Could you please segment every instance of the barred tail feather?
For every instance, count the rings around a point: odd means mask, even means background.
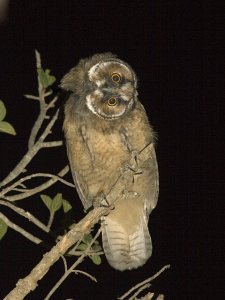
[[[144,218],[140,218],[138,226],[133,226],[135,230],[132,232],[130,232],[116,222],[117,221],[109,216],[105,217],[102,226],[102,238],[104,251],[107,259],[110,265],[114,268],[121,271],[126,270],[130,270],[134,268],[138,268],[144,264],[152,254],[152,244],[150,235],[148,229],[147,224]],[[132,223],[130,227],[132,228]]]

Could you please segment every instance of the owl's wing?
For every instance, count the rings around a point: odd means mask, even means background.
[[[152,147],[150,157],[148,161],[147,162],[148,166],[147,167],[147,174],[149,182],[147,194],[146,204],[147,216],[154,209],[156,205],[158,200],[159,188],[159,182],[158,165],[156,157],[156,155],[154,147]]]
[[[85,209],[85,210],[92,206],[92,202],[90,198],[88,196],[88,188],[84,180],[83,181],[83,176],[80,174],[79,169],[76,162],[77,158],[77,156],[74,152],[70,144],[68,142],[67,144],[67,153],[70,165],[71,172],[76,189],[80,199]]]
[[[68,105],[68,109],[65,114],[65,118],[63,127],[65,135],[66,141],[68,160],[69,158],[70,167],[73,179],[79,196],[85,209],[87,209],[92,206],[92,199],[91,199],[87,183],[85,180],[87,173],[92,173],[92,159],[90,155],[90,152],[86,144],[85,139],[82,128],[82,121],[78,114],[70,114],[69,111],[70,107]]]

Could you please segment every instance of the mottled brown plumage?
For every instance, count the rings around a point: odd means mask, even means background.
[[[120,175],[122,169],[130,161],[132,156],[138,160],[138,153],[151,143],[154,143],[154,133],[148,121],[144,108],[138,100],[136,88],[137,82],[135,73],[128,64],[118,59],[110,53],[97,54],[88,59],[84,59],[62,79],[61,87],[72,92],[65,106],[65,113],[64,130],[71,169],[76,187],[85,209],[91,207],[96,200],[108,194]],[[156,206],[158,195],[158,171],[154,148],[152,154],[139,173],[137,172],[129,186],[124,187],[125,198],[116,200],[115,209],[110,212],[108,216],[102,217],[102,234],[103,246],[107,259],[111,266],[121,271],[138,267],[144,264],[151,255],[152,245],[147,225],[150,212]]]

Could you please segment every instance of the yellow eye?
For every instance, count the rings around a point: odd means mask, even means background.
[[[109,98],[107,102],[108,106],[115,106],[118,102],[116,98],[114,97],[110,97],[112,98]]]
[[[113,82],[118,83],[121,81],[121,75],[117,73],[112,73],[111,78]]]

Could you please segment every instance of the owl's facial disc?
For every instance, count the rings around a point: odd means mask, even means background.
[[[116,59],[108,60],[100,62],[91,67],[88,73],[88,79],[93,83],[93,88],[86,98],[86,104],[89,109],[95,114],[101,118],[113,120],[121,117],[127,113],[131,108],[135,101],[137,95],[136,86],[136,79],[135,75],[132,70],[126,64],[121,61]]]
[[[115,96],[110,96],[104,97],[104,94],[102,93],[98,90],[96,90],[96,91],[92,93],[87,95],[86,100],[87,107],[88,107],[90,111],[99,117],[105,119],[112,120],[117,119],[124,115],[128,109],[129,105],[130,104],[126,105],[124,101]]]

